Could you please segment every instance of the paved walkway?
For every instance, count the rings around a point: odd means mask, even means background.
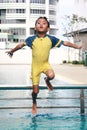
[[[58,65],[60,64],[53,64],[52,66],[56,74],[56,78],[57,76],[59,80],[59,78],[63,80],[64,80],[73,84],[87,84],[87,66],[81,65],[64,64],[62,64]],[[31,61],[31,57],[29,58],[29,57],[31,54],[29,50],[25,51],[23,50],[19,51],[16,53],[15,54],[13,58],[9,58],[7,54],[6,56],[6,50],[2,50],[0,53],[0,64],[17,64],[15,63],[20,64],[18,63],[23,64],[30,64],[29,60]],[[20,58],[21,57],[23,58]]]
[[[82,65],[78,65],[66,64],[62,64],[60,65],[56,64],[51,66],[53,67],[53,68],[56,74],[56,78],[57,77],[64,80],[73,84],[82,84],[85,85],[83,84],[87,85],[87,66]]]

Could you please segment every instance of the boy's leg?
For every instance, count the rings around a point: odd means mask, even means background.
[[[52,83],[51,85],[49,78],[48,80],[48,77],[45,77],[44,79],[47,86],[49,90],[50,91],[54,90],[53,89]]]
[[[53,70],[51,69],[49,69],[46,73],[47,77],[44,78],[47,86],[50,91],[54,90],[53,89],[53,87],[51,83],[50,84],[50,80],[52,80],[55,76],[55,74]]]
[[[36,114],[37,112],[37,102],[36,102],[38,91],[39,93],[38,85],[33,85],[32,100],[33,100],[32,110],[32,114]]]

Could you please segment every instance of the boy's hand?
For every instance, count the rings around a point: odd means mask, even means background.
[[[78,49],[81,49],[83,47],[82,44],[78,46]]]
[[[12,57],[13,56],[13,52],[9,51],[5,52],[8,53],[6,54],[10,56],[8,57]]]

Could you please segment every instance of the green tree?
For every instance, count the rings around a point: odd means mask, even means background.
[[[66,15],[63,17],[67,22],[62,23],[65,33],[64,36],[66,36],[69,41],[70,39],[70,38],[74,36],[76,40],[77,43],[80,43],[81,41],[80,37],[79,36],[80,31],[79,26],[82,24],[80,23],[85,23],[83,24],[87,23],[87,19],[85,17],[76,15],[77,14],[73,14],[70,16]],[[70,52],[70,48],[68,48],[68,63],[70,61],[70,57],[69,52]],[[79,51],[79,61],[80,59],[80,55],[81,57],[80,49]]]

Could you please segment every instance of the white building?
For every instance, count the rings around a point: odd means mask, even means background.
[[[11,44],[13,39],[14,44],[15,43],[20,42],[26,40],[24,39],[30,35],[34,34],[34,28],[36,19],[40,16],[46,16],[50,22],[51,28],[49,33],[53,35],[55,35],[57,30],[56,24],[57,26],[56,19],[56,9],[58,0],[0,0],[0,33],[7,33],[13,35],[12,39],[8,39],[11,40]],[[0,41],[6,41],[6,39],[2,39],[0,36]]]
[[[87,20],[87,4],[87,0],[74,0],[73,13],[79,16],[79,17],[83,17]],[[74,26],[74,30],[78,30],[82,29],[87,28],[87,22],[86,20],[86,22],[81,22],[77,23],[75,27]]]
[[[87,0],[74,0],[74,6],[73,10],[74,8],[74,13],[78,14],[76,15],[87,17],[87,12],[86,14],[87,10]]]

